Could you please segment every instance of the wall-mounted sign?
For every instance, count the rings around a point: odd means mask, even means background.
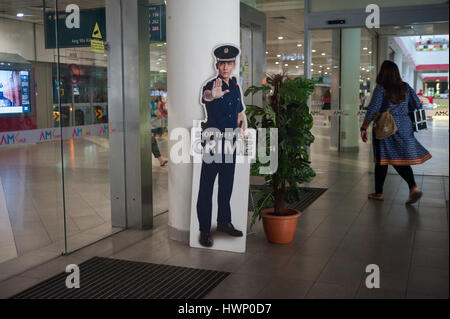
[[[149,5],[149,23],[150,41],[159,42],[166,42],[166,7],[163,3],[162,5]]]
[[[448,50],[448,39],[444,38],[431,37],[427,38],[423,38],[421,37],[419,41],[416,42],[416,50],[419,51],[444,51]]]
[[[93,38],[93,32],[96,27],[102,36],[102,41],[106,41],[106,25],[105,8],[100,8],[98,9],[80,10],[79,13],[80,20],[79,27],[76,27],[71,24],[66,23],[66,19],[70,13],[67,13],[63,11],[58,11],[57,17],[58,19],[58,41],[56,41],[56,16],[55,12],[46,12],[44,16],[45,34],[45,45],[46,49],[53,49],[57,47],[55,43],[58,43],[58,47],[62,48],[75,47],[87,47],[91,46],[91,38]]]

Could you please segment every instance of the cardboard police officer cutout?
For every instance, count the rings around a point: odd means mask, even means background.
[[[245,251],[247,221],[249,178],[250,165],[245,158],[245,146],[244,139],[247,123],[242,92],[236,73],[238,68],[237,61],[240,51],[237,46],[229,44],[222,44],[213,49],[214,66],[216,75],[208,80],[202,85],[200,93],[200,103],[203,107],[205,114],[205,118],[198,127],[194,126],[192,139],[196,135],[198,143],[194,157],[190,236],[190,247],[196,247],[241,252]]]

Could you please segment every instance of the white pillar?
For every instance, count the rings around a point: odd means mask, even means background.
[[[185,128],[190,131],[194,120],[204,119],[203,109],[200,103],[200,91],[203,83],[215,75],[213,63],[212,48],[222,43],[230,43],[239,45],[240,21],[239,0],[188,0],[167,0],[167,48],[168,84],[169,136],[175,128]],[[169,192],[169,234],[171,238],[188,242],[189,238],[192,177],[193,164],[176,164],[170,161],[168,186]],[[169,140],[169,151],[175,142]]]
[[[360,66],[360,40],[361,28],[348,28],[342,29],[341,36],[341,93],[340,97],[341,101],[341,110],[356,113],[359,109]],[[354,115],[342,116],[340,119],[340,151],[347,151],[354,152],[359,150],[358,144],[359,138],[359,116]]]

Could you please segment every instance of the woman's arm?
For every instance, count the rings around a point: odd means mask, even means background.
[[[363,124],[361,127],[362,130],[367,128],[371,121],[375,119],[376,115],[380,110],[383,104],[384,98],[384,90],[382,86],[381,85],[377,85],[374,90],[373,93],[371,100],[368,106],[367,112],[365,116]]]
[[[409,111],[413,111],[417,109],[422,109],[423,107],[416,93],[412,87],[408,84],[406,84],[407,86],[407,90],[409,95],[409,99],[408,106]]]

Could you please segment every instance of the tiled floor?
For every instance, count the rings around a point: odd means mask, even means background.
[[[186,244],[168,239],[167,214],[156,216],[154,229],[142,232],[127,230],[67,256],[60,257],[11,277],[12,271],[22,264],[12,261],[0,265],[0,297],[5,298],[57,273],[62,272],[68,263],[79,263],[92,256],[105,256],[140,261],[230,271],[231,275],[209,294],[208,298],[448,298],[449,269],[448,264],[449,241],[448,220],[449,178],[445,176],[416,175],[416,181],[424,192],[423,198],[413,206],[404,206],[408,193],[407,184],[395,173],[388,175],[385,186],[385,201],[379,202],[367,200],[367,193],[373,191],[373,174],[371,174],[370,145],[361,144],[360,153],[334,153],[328,150],[326,135],[320,135],[328,128],[315,126],[317,139],[311,150],[312,160],[318,177],[308,186],[329,188],[327,192],[305,210],[299,220],[295,237],[290,245],[275,245],[267,242],[260,223],[256,226],[255,233],[248,236],[246,254],[189,248]],[[365,287],[366,267],[370,264],[377,264],[380,270],[380,289],[369,289]],[[432,154],[439,145],[429,145]],[[44,258],[36,254],[32,259]],[[443,164],[436,162],[435,167]]]
[[[254,234],[248,236],[246,253],[242,254],[190,248],[185,244],[168,239],[166,214],[155,217],[155,226],[153,230],[143,232],[135,231],[125,231],[67,256],[58,258],[48,263],[24,272],[0,283],[0,297],[6,297],[63,270],[67,264],[81,262],[92,256],[104,256],[132,260],[228,271],[233,273],[206,297],[209,298],[448,298],[448,222],[445,201],[432,200],[439,198],[448,200],[448,190],[443,186],[449,182],[447,177],[418,177],[417,182],[424,192],[424,198],[415,206],[407,206],[403,204],[407,196],[407,185],[396,175],[388,176],[386,183],[387,194],[384,202],[367,201],[367,192],[372,189],[373,176],[366,173],[332,173],[318,173],[318,184],[328,186],[329,190],[303,212],[298,224],[294,241],[288,245],[276,245],[268,243],[259,223]],[[380,289],[369,289],[365,287],[366,267],[371,263],[380,267]],[[141,236],[138,242],[132,245],[126,242]]]

